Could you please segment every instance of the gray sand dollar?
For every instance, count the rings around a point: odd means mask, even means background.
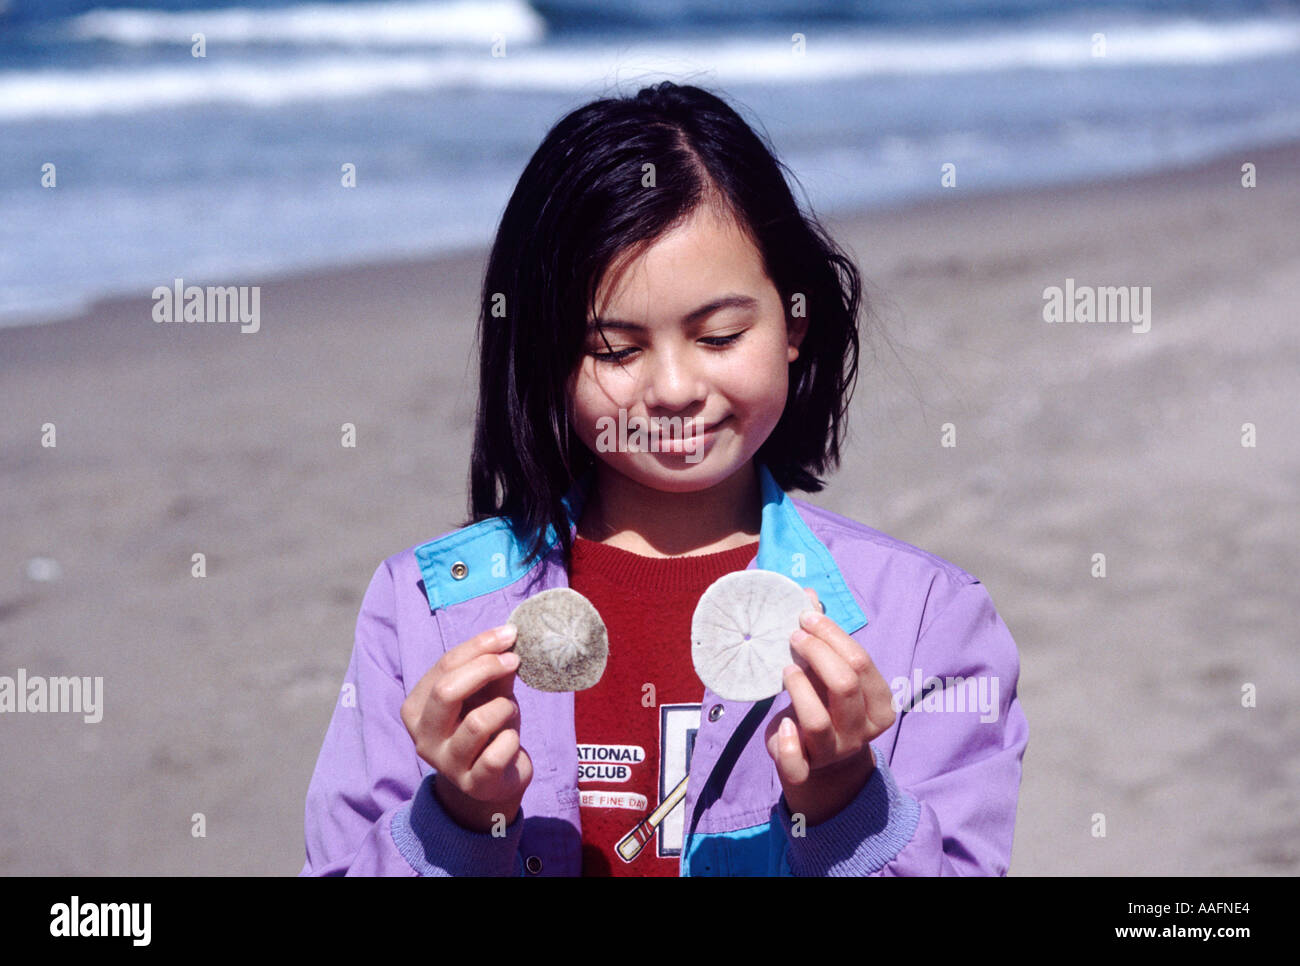
[[[598,612],[588,599],[570,588],[558,588],[540,592],[519,604],[507,619],[519,629],[513,649],[520,659],[518,677],[536,690],[555,692],[584,690],[596,684],[603,674],[608,654],[607,630]]]
[[[799,614],[810,607],[810,601],[799,585],[789,578],[772,571],[757,569],[725,574],[706,589],[694,611],[691,634],[693,663],[701,681],[722,698],[739,701],[758,701],[778,694],[783,688],[783,668],[793,663],[789,639],[799,624]]]

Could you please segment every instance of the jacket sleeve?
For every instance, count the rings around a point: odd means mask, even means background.
[[[401,677],[393,574],[387,562],[376,570],[363,600],[357,624],[354,650],[307,793],[305,829],[306,861],[299,875],[514,875],[519,869],[517,850],[523,823],[522,813],[499,837],[465,830],[445,815],[432,791],[433,772],[422,777],[421,762],[399,713],[407,692]]]
[[[924,699],[916,695],[917,710],[898,712],[890,755],[885,735],[872,745],[878,766],[856,799],[835,817],[794,836],[792,819],[782,798],[777,815],[787,839],[786,863],[793,875],[1005,875],[1009,867],[1023,758],[1029,729],[1016,695],[1019,665],[1015,644],[983,585],[972,578],[935,603],[933,617],[924,617],[912,664],[926,682],[936,677],[935,690]]]

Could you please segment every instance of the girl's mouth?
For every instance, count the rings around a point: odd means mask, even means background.
[[[668,453],[693,453],[715,434],[718,429],[728,422],[731,416],[730,415],[702,429],[688,428],[680,438],[662,439],[660,443],[660,451]]]

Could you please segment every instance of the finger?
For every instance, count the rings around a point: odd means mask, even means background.
[[[517,630],[513,624],[505,624],[484,631],[446,652],[438,663],[446,671],[450,671],[465,664],[486,653],[499,653],[512,647],[516,638]]]
[[[785,669],[784,680],[785,686],[791,697],[791,708],[797,722],[799,736],[811,767],[834,760],[836,750],[836,733],[831,714],[815,690],[807,674],[793,664]]]
[[[811,771],[811,766],[804,754],[798,730],[791,718],[783,713],[776,728],[770,732],[767,743],[768,750],[777,768],[779,776],[784,784],[797,785],[806,781]]]
[[[417,712],[424,707],[435,684],[447,672],[465,664],[484,653],[499,653],[513,645],[516,634],[515,626],[508,624],[486,630],[444,653],[441,658],[430,667],[411,690],[404,704],[404,719],[408,705]]]
[[[514,701],[514,689],[519,663],[517,652],[507,652],[496,656],[501,660],[513,666],[506,674],[493,678],[462,702],[461,717],[477,707],[499,697]]]
[[[811,587],[803,587],[805,593],[809,598],[812,605],[819,613],[825,614],[825,606],[821,603],[815,590]]]
[[[504,797],[506,793],[516,789],[521,778],[519,758],[523,755],[518,729],[508,728],[498,733],[477,758],[468,774],[466,793],[481,800],[492,800]]]
[[[801,628],[827,643],[848,665],[859,680],[859,686],[864,696],[869,716],[877,707],[883,710],[872,717],[873,722],[882,717],[884,708],[892,709],[892,693],[868,652],[830,618],[820,615],[813,615],[805,620],[801,619]],[[891,717],[883,726],[893,722]]]
[[[818,611],[808,610],[800,614],[800,629],[823,641],[843,659],[852,664],[856,653],[863,650],[861,646],[841,628],[834,620]]]
[[[519,665],[519,659],[516,654],[508,652],[503,654],[482,654],[472,662],[464,665],[445,675],[434,683],[425,711],[431,727],[440,735],[449,735],[454,731],[463,710],[462,705],[483,688],[495,681],[513,676]],[[471,705],[477,705],[484,702],[475,700]]]
[[[897,713],[894,708],[894,694],[872,661],[866,675],[868,682],[865,692],[867,713],[873,727],[873,739],[893,725],[897,717]],[[871,660],[868,654],[867,661]]]
[[[836,732],[853,740],[861,739],[865,733],[868,719],[863,683],[848,662],[843,659],[835,649],[821,639],[797,630],[792,638],[792,650],[805,658],[811,667],[813,675],[821,684],[819,691],[825,702]]]
[[[470,711],[459,724],[451,737],[445,744],[443,750],[445,756],[441,770],[461,774],[468,773],[487,745],[505,728],[519,729],[519,708],[511,698],[498,696]]]
[[[893,708],[893,694],[868,651],[829,618],[821,617],[810,622],[822,633],[817,634],[818,638],[831,646],[857,677],[868,717],[873,726],[873,738],[894,723],[896,714]]]

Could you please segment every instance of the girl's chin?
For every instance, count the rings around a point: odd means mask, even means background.
[[[621,461],[613,467],[622,475],[641,485],[663,492],[687,493],[707,490],[725,481],[741,468],[744,461],[733,460],[721,452],[713,452],[694,462],[687,461],[682,454],[641,454],[633,456],[632,461]]]

